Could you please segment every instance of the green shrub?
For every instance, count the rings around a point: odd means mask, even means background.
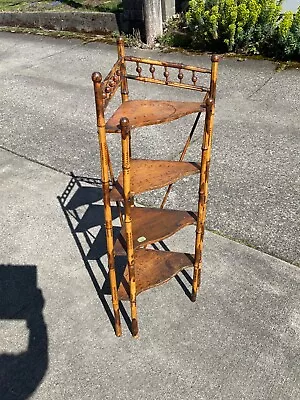
[[[191,0],[189,3],[189,9],[186,15],[186,20],[189,28],[193,33],[193,42],[194,46],[206,50],[221,51],[221,52],[242,50],[245,46],[249,46],[249,38],[253,38],[253,31],[261,11],[261,7],[258,0]]]
[[[269,55],[274,56],[278,59],[289,60],[296,60],[300,61],[300,7],[299,5],[297,12],[294,14],[290,12],[285,13],[281,18],[278,24],[278,27],[273,37],[273,39],[270,45],[265,52],[267,55],[267,50],[269,51]]]
[[[192,47],[203,50],[222,52],[239,52],[256,54],[261,53],[270,56],[275,56],[282,59],[289,58],[298,58],[300,53],[300,6],[295,16],[290,11],[282,15],[281,8],[282,0],[189,0],[189,9],[185,15],[187,26],[191,34],[192,40]]]

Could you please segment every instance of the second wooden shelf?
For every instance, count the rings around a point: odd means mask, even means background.
[[[130,163],[131,177],[131,193],[134,195],[160,188],[175,182],[183,177],[198,173],[200,173],[201,164],[193,162],[158,160],[131,159]],[[123,190],[123,175],[121,172],[110,193],[110,199],[113,201],[122,201],[124,197]]]

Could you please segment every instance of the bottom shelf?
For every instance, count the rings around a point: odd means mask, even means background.
[[[193,266],[194,258],[192,254],[145,249],[137,249],[135,252],[135,268],[136,288],[137,294],[151,288],[165,283],[182,270]],[[129,300],[130,296],[129,285],[129,277],[128,268],[126,267],[118,289],[118,295],[120,300]]]

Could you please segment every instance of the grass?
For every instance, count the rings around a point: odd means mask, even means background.
[[[0,0],[0,11],[4,11],[9,12],[13,11],[20,12],[30,12],[55,11],[59,12],[66,11],[85,11],[108,12],[117,12],[122,10],[122,0],[55,0],[51,1],[47,0],[34,1],[26,0]]]

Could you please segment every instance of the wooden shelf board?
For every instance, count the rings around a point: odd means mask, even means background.
[[[161,188],[175,182],[183,177],[198,173],[200,173],[200,163],[159,160],[154,160],[132,159],[130,163],[131,177],[131,189],[132,195],[138,194],[152,190]],[[121,172],[110,193],[110,199],[113,201],[121,201],[123,198],[123,175]]]
[[[132,207],[131,210],[132,228],[133,234],[133,243],[134,249],[143,246],[160,241],[170,236],[184,227],[196,223],[196,214],[192,212],[164,209],[137,207]],[[125,226],[123,226],[115,244],[114,250],[116,255],[126,255],[126,241]]]
[[[151,288],[165,283],[182,270],[193,266],[194,256],[190,254],[156,250],[142,249],[135,250],[135,273],[137,294]],[[129,300],[129,279],[128,268],[126,267],[122,276],[118,290],[118,295],[120,300]]]
[[[137,127],[145,126],[163,123],[172,121],[184,116],[187,115],[198,112],[205,112],[205,104],[198,102],[161,101],[159,100],[129,100],[129,101],[122,103],[106,124],[106,131],[110,133],[120,133],[119,123],[121,117],[128,117],[131,129]]]

